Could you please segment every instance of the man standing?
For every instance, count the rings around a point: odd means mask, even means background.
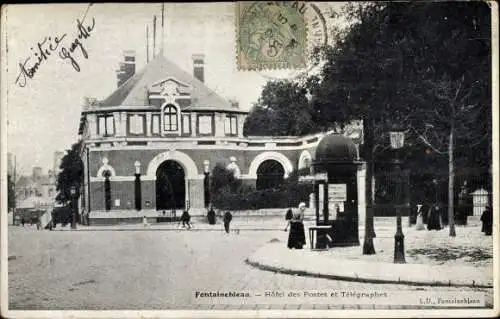
[[[491,236],[492,234],[493,219],[493,215],[492,208],[490,204],[489,203],[486,207],[486,208],[482,214],[481,219],[480,217],[482,224],[482,232],[484,232],[486,236]]]
[[[226,211],[223,217],[224,228],[226,233],[229,234],[230,230],[230,223],[232,219],[232,214],[228,211]]]

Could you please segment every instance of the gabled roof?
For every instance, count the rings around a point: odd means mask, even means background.
[[[198,108],[218,110],[231,110],[236,111],[241,109],[233,107],[230,102],[220,96],[209,88],[202,82],[197,79],[192,75],[183,70],[174,63],[162,56],[158,56],[149,63],[141,70],[134,75],[129,79],[114,92],[99,104],[104,107],[115,106],[145,106],[149,105],[148,96],[148,89],[151,85],[168,78],[173,78],[192,87],[191,94],[192,104],[188,109],[194,109]]]

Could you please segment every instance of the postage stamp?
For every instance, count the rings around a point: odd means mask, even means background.
[[[240,70],[287,69],[302,68],[306,67],[307,41],[307,26],[305,14],[306,4],[297,2],[265,2],[256,1],[252,2],[238,2],[236,6],[237,10],[236,20],[237,38],[237,56],[238,66]]]
[[[498,66],[498,3],[478,2],[273,2],[254,2],[9,4],[1,7],[0,28],[0,187],[0,316],[8,318],[122,318],[426,317],[493,317],[499,314],[498,264],[499,240],[499,105]]]

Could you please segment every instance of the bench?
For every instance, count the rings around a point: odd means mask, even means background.
[[[325,225],[323,226],[315,226],[309,227],[309,238],[311,250],[321,250],[324,248],[320,249],[316,249],[314,245],[315,237],[317,242],[317,240],[318,232],[322,233],[320,234],[322,235],[326,233],[333,228],[329,225]],[[328,249],[326,248],[325,248],[323,249]]]

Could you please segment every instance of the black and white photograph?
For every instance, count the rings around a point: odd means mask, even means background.
[[[498,284],[499,166],[498,3],[483,1],[359,2],[243,1],[237,2],[97,3],[6,4],[1,6],[1,111],[1,213],[1,316],[7,318],[129,318],[428,317],[495,317],[500,315]]]

